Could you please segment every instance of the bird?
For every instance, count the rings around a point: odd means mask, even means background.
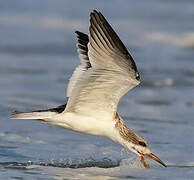
[[[145,168],[150,168],[146,158],[149,157],[165,167],[168,166],[150,151],[148,143],[145,139],[126,126],[124,121],[117,111],[117,107],[120,100],[128,91],[140,84],[140,75],[137,69],[135,62],[125,46],[101,12],[94,10],[90,14],[89,35],[76,30],[77,42],[76,46],[80,61],[80,65],[75,69],[69,81],[67,89],[67,95],[68,99],[66,104],[50,109],[27,112],[21,112],[15,111],[10,118],[13,119],[25,119],[38,120],[53,125],[62,127],[76,132],[107,137],[116,143],[131,151],[140,157],[140,160]]]

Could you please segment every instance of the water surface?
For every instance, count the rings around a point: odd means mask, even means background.
[[[133,179],[194,179],[194,146],[193,142],[194,132],[194,100],[193,96],[194,82],[194,26],[193,22],[194,16],[194,1],[159,1],[149,0],[138,2],[134,0],[112,1],[58,1],[45,0],[13,1],[9,0],[5,1],[0,0],[0,114],[0,179]],[[9,117],[12,111],[17,110],[24,111],[54,107],[63,104],[65,100],[67,84],[73,70],[79,63],[75,47],[76,40],[74,31],[79,30],[88,33],[88,13],[95,8],[100,10],[107,18],[129,49],[137,64],[142,80],[142,84],[123,97],[119,105],[119,112],[129,127],[147,139],[154,154],[158,155],[169,167],[165,168],[150,160],[151,169],[145,170],[140,163],[138,157],[106,138],[76,133],[57,127],[34,121],[18,120],[10,120]]]

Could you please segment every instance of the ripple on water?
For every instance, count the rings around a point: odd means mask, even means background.
[[[94,167],[105,168],[110,168],[117,167],[120,165],[120,161],[118,160],[113,160],[108,158],[98,159],[90,158],[86,158],[88,159],[71,159],[55,160],[51,160],[48,162],[41,162],[43,161],[37,162],[31,162],[31,161],[20,163],[22,162],[0,162],[0,165],[4,167],[4,168],[15,169],[24,169],[22,170],[32,169],[33,167],[33,165],[45,166],[52,167],[67,168],[71,168],[75,169],[80,168]]]

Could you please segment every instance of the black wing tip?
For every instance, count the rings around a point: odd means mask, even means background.
[[[76,30],[75,33],[78,35],[80,35],[85,34],[81,32]]]
[[[14,111],[10,114],[13,115],[19,114],[24,112],[17,111]]]
[[[101,12],[95,9],[90,13],[90,18],[93,16],[97,16],[95,15],[99,16],[102,15]]]
[[[99,14],[99,11],[96,9],[92,9],[94,10],[90,13],[93,14],[91,13],[98,14]]]
[[[85,34],[79,31],[75,31],[75,34],[76,32],[77,36],[81,36],[85,35]]]
[[[76,35],[77,33],[77,38],[80,39],[87,41],[88,41],[88,35],[79,31],[75,31]]]

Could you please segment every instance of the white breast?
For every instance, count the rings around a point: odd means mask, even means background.
[[[68,112],[60,114],[55,118],[57,118],[56,125],[79,132],[88,134],[97,135],[108,136],[114,132],[114,127],[115,123],[112,119],[108,119],[105,117],[90,117],[74,113],[66,113]],[[99,119],[100,118],[102,119]]]

